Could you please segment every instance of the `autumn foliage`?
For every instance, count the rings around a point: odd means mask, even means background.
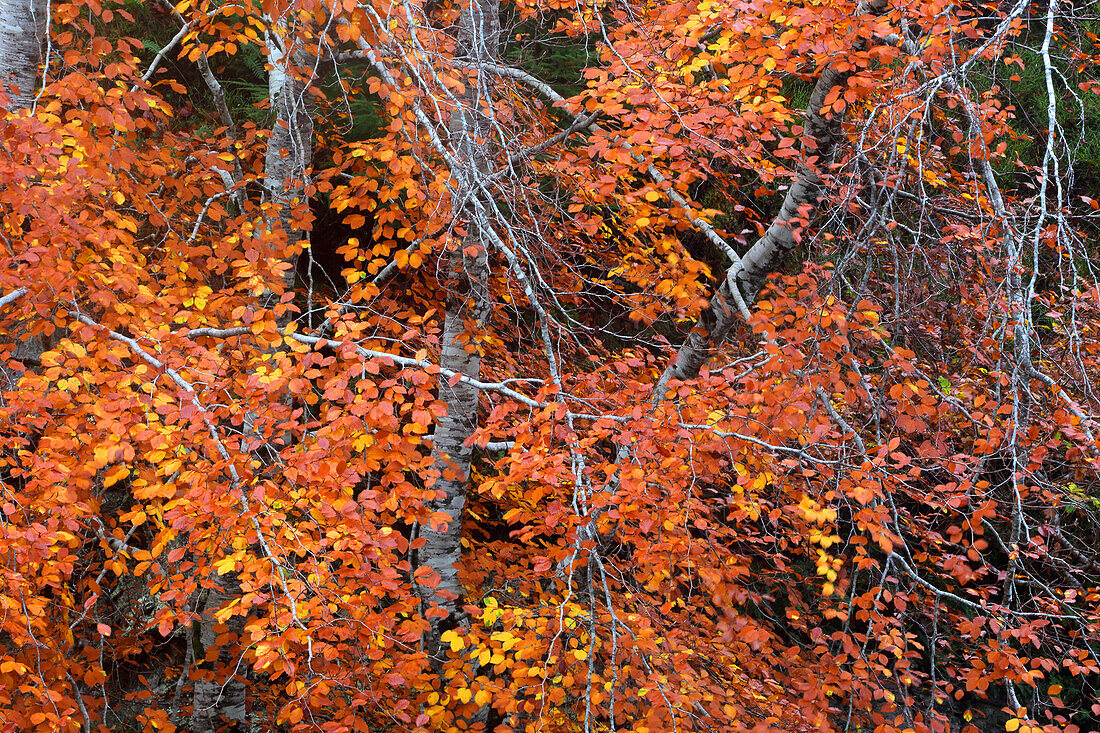
[[[52,1],[42,33],[33,95],[7,76],[0,137],[0,731],[747,731],[1088,731],[1100,727],[1100,396],[1097,169],[1084,154],[1095,141],[1099,25],[1077,4],[719,0],[680,2],[185,0],[179,4]],[[1025,109],[1015,91],[1029,79],[1041,104]]]

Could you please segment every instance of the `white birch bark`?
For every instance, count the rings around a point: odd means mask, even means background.
[[[309,206],[306,191],[313,154],[313,120],[306,74],[311,76],[315,59],[296,43],[289,51],[283,45],[291,43],[292,29],[286,28],[287,32],[278,37],[271,33],[267,33],[268,62],[271,67],[268,81],[271,104],[277,115],[265,156],[265,203],[274,204],[274,214],[269,214],[268,230],[284,230],[289,243],[309,240],[309,233],[296,222],[295,212]],[[287,290],[293,289],[298,254],[287,260],[291,267],[285,272],[284,281]]]
[[[477,179],[488,172],[490,160],[487,152],[488,122],[480,108],[489,102],[491,75],[483,70],[495,55],[499,34],[499,0],[464,0],[457,34],[456,65],[477,69],[476,78],[457,96],[458,106],[452,113],[449,126],[455,157],[465,165],[460,179],[453,194],[455,220],[466,220],[466,234],[458,249],[449,254],[449,287],[441,359],[442,368],[476,379],[480,378],[480,357],[471,340],[474,331],[484,326],[488,311],[488,222],[466,203],[481,194]],[[439,532],[425,526],[421,534],[425,541],[419,552],[419,562],[433,569],[441,579],[435,588],[422,587],[422,596],[427,604],[438,606],[447,616],[433,619],[433,630],[453,624],[463,590],[457,571],[461,558],[461,530],[471,465],[471,448],[467,441],[478,427],[478,389],[463,380],[454,384],[441,376],[438,396],[447,404],[447,414],[439,419],[433,437],[433,458],[442,475],[434,487],[444,494],[431,508],[449,515],[447,527]]]
[[[0,0],[0,80],[3,84],[8,98],[6,107],[10,110],[18,110],[30,107],[36,95],[41,60],[41,43],[46,26],[46,0]]]
[[[812,91],[806,114],[803,137],[803,155],[818,158],[815,166],[803,164],[787,192],[779,212],[763,236],[742,256],[734,260],[676,356],[662,375],[655,389],[655,399],[662,399],[665,384],[671,379],[688,380],[697,377],[701,368],[715,351],[723,345],[747,306],[752,304],[768,276],[777,269],[798,242],[796,235],[801,222],[809,221],[821,195],[823,183],[820,173],[828,168],[839,140],[841,118],[839,114],[824,115],[821,110],[830,91],[847,83],[852,71],[840,71],[829,65],[823,71]],[[857,14],[880,14],[886,7],[885,0],[860,3]]]
[[[268,206],[267,227],[269,232],[283,231],[290,245],[308,239],[309,233],[300,226],[300,214],[308,205],[307,187],[313,152],[313,120],[308,87],[315,59],[293,41],[294,29],[280,22],[280,34],[268,32],[269,93],[275,119],[265,156],[264,185],[264,204]],[[195,733],[212,733],[223,729],[244,730],[247,724],[246,684],[238,670],[244,673],[238,657],[221,650],[218,665],[211,664],[202,678],[195,683],[193,695],[194,709],[192,724]],[[216,577],[216,585],[208,591],[208,603],[201,624],[200,641],[205,650],[217,642],[213,612],[241,594],[235,573]],[[283,276],[285,290],[293,290],[298,256],[296,252],[284,262],[289,265]],[[243,633],[244,619],[234,615],[226,623],[226,630],[240,638]],[[273,306],[274,292],[260,295],[261,305]],[[227,106],[221,116],[233,124]],[[279,320],[284,323],[290,317],[283,315]],[[222,97],[218,109],[226,107]],[[246,427],[252,423],[246,417]]]
[[[0,82],[3,86],[7,111],[13,112],[29,108],[33,104],[38,86],[42,41],[47,25],[46,18],[47,6],[45,0],[0,0]],[[13,353],[14,358],[32,368],[39,363],[44,348],[42,337],[33,334],[22,336],[17,333],[14,338],[18,340]],[[0,373],[6,386],[11,386],[19,373],[10,370],[4,365],[0,365]]]

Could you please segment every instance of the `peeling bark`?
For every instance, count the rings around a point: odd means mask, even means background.
[[[269,33],[267,37],[268,63],[272,66],[268,80],[271,103],[276,112],[276,119],[265,156],[265,202],[274,205],[274,214],[268,217],[268,230],[283,230],[290,244],[309,240],[309,232],[300,225],[303,211],[308,211],[307,189],[313,153],[313,128],[311,96],[308,92],[308,76],[314,65],[315,57],[297,44],[288,51],[281,46],[280,40]],[[284,284],[287,290],[293,289],[298,253],[287,260],[291,267],[284,273]],[[282,43],[289,43],[289,33],[282,38]]]
[[[463,591],[457,568],[461,558],[461,526],[469,479],[472,449],[467,442],[478,426],[478,403],[480,390],[464,380],[453,385],[441,376],[438,395],[447,404],[447,414],[439,418],[433,437],[433,457],[442,474],[435,487],[444,496],[432,504],[431,510],[445,512],[449,518],[447,527],[439,532],[425,526],[421,533],[425,541],[419,552],[420,562],[438,572],[441,581],[434,589],[423,587],[424,600],[441,608],[450,616],[456,612]],[[477,255],[464,255],[460,250],[453,253],[449,262],[454,280],[447,304],[441,361],[443,368],[477,379],[480,374],[480,354],[475,350],[469,354],[466,346],[474,347],[468,335],[484,322],[488,271],[486,240],[471,222],[469,233],[462,243],[463,249],[477,248]]]

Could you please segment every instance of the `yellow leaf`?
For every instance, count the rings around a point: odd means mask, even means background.
[[[1009,720],[1005,723],[1005,727],[1006,731],[1012,732],[1017,730],[1021,726],[1021,722],[1018,718],[1014,718]]]
[[[499,618],[504,611],[498,605],[496,600],[491,596],[485,599],[485,608],[482,615],[482,620],[486,627],[491,627]]]
[[[442,634],[440,638],[442,642],[449,643],[451,650],[455,652],[462,650],[465,646],[465,641],[455,630],[448,630]]]
[[[473,694],[471,688],[463,688],[456,693],[456,697],[464,704],[469,702],[472,698]]]

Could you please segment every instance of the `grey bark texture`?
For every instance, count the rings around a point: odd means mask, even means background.
[[[7,99],[6,110],[12,112],[29,108],[33,103],[38,85],[42,43],[47,24],[46,0],[0,0],[0,79]],[[32,334],[22,335],[16,332],[13,337],[18,340],[12,356],[32,369],[39,364],[44,347],[42,336]],[[0,375],[4,382],[0,388],[12,388],[19,374],[8,369],[6,365],[0,365]]]
[[[247,722],[246,689],[242,679],[235,671],[242,664],[239,643],[244,631],[244,617],[234,615],[220,624],[214,617],[214,613],[240,595],[240,585],[234,573],[218,577],[218,583],[208,591],[199,634],[199,644],[194,653],[195,666],[202,676],[194,685],[192,727],[193,733],[214,733],[218,731],[243,731]]]
[[[455,157],[466,165],[452,192],[455,220],[466,222],[466,233],[459,248],[449,254],[447,279],[449,284],[440,366],[476,379],[480,376],[480,355],[470,337],[485,324],[488,314],[488,223],[482,213],[487,208],[472,205],[479,192],[476,178],[489,172],[490,158],[488,153],[489,123],[481,108],[491,102],[491,74],[481,68],[494,58],[499,38],[499,0],[464,0],[457,33],[456,65],[477,68],[475,79],[456,98],[449,125]],[[461,558],[461,527],[470,474],[471,450],[467,442],[478,426],[478,389],[462,380],[453,385],[444,377],[439,378],[439,396],[447,405],[447,414],[439,419],[432,440],[432,455],[442,475],[434,487],[444,494],[431,508],[449,515],[447,527],[440,532],[425,526],[420,533],[425,542],[419,551],[419,562],[433,569],[441,578],[436,588],[421,587],[424,601],[445,611],[446,617],[433,619],[433,630],[453,621],[463,590],[457,571]]]
[[[292,44],[293,29],[283,24],[281,37],[268,36],[269,94],[276,117],[265,155],[264,186],[264,204],[269,206],[267,224],[269,231],[283,230],[289,243],[308,240],[309,234],[298,222],[303,207],[308,207],[307,187],[313,152],[313,127],[311,98],[308,89],[316,59],[297,45],[291,45],[289,53],[285,44]],[[195,684],[193,694],[193,730],[197,733],[213,733],[218,730],[246,730],[246,687],[242,669],[236,669],[239,656],[222,649],[220,664],[207,668],[207,672]],[[201,622],[202,648],[209,649],[217,643],[218,635],[212,612],[241,594],[235,574],[215,577],[216,585],[208,591],[207,611]],[[289,266],[284,275],[284,284],[287,291],[294,288],[298,254],[285,261]],[[244,627],[244,618],[233,616],[222,629],[239,639]],[[260,296],[261,303],[270,307],[275,297],[271,291]],[[232,119],[226,107],[221,115],[232,128]],[[207,84],[220,90],[218,82],[211,74]],[[279,320],[283,326],[291,317],[285,313]],[[218,108],[225,106],[222,98]]]
[[[0,77],[8,97],[7,109],[12,110],[26,109],[31,106],[35,97],[38,82],[42,40],[46,27],[46,0],[0,0]]]
[[[821,114],[825,101],[832,89],[844,86],[852,73],[828,66],[822,72],[812,91],[805,120],[802,147],[803,159],[816,158],[815,164],[803,163],[786,194],[780,211],[762,237],[742,256],[731,265],[673,361],[666,369],[656,387],[657,400],[664,392],[663,386],[671,379],[686,380],[695,378],[714,351],[722,346],[739,320],[738,300],[751,306],[770,273],[776,271],[786,257],[797,246],[796,232],[811,216],[821,195],[823,183],[821,174],[831,163],[841,132],[839,114]],[[880,14],[887,7],[884,0],[859,4],[858,14]],[[865,46],[865,42],[859,41],[856,50]]]

